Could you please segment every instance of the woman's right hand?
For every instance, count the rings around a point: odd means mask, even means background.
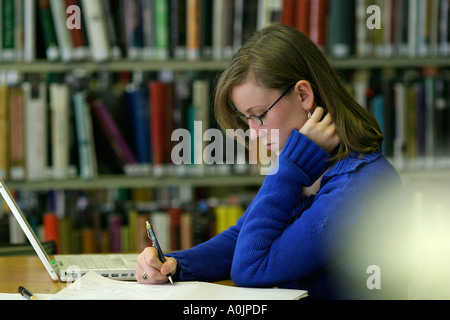
[[[301,133],[307,137],[318,145],[325,151],[330,154],[339,144],[341,140],[336,130],[336,127],[332,119],[330,114],[328,113],[323,117],[325,110],[321,107],[316,107],[310,119],[308,119],[299,131]]]
[[[136,279],[139,283],[150,284],[162,284],[167,283],[168,279],[167,275],[171,274],[175,274],[177,267],[177,262],[174,258],[166,257],[166,262],[162,263],[159,258],[157,250],[153,247],[148,247],[143,250],[143,252],[137,256],[136,275]]]

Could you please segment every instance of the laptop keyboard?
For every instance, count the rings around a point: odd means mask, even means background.
[[[122,259],[118,257],[112,257],[105,255],[106,256],[99,255],[91,256],[88,255],[84,256],[72,257],[68,260],[71,265],[76,265],[83,269],[122,269],[126,268],[126,266]]]

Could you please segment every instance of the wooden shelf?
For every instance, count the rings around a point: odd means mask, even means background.
[[[227,65],[229,61],[220,60],[214,61],[205,61],[201,60],[197,61],[175,60],[149,61],[138,61],[122,60],[97,63],[93,62],[52,62],[40,60],[30,63],[0,63],[0,70],[7,71],[13,70],[23,73],[37,73],[60,72],[66,72],[79,69],[87,72],[104,71],[158,71],[166,69],[177,71],[188,71],[192,70],[205,71],[216,71],[224,69]]]
[[[60,72],[66,72],[79,69],[87,72],[104,71],[110,71],[114,72],[123,71],[157,71],[167,69],[175,71],[219,71],[224,69],[228,64],[229,60],[200,60],[196,61],[176,60],[146,61],[133,61],[125,60],[111,61],[98,63],[92,62],[52,62],[44,60],[39,60],[30,63],[22,62],[0,62],[0,70],[5,71],[14,70],[23,73],[37,73]],[[415,58],[403,57],[397,57],[395,58],[358,58],[336,59],[330,59],[331,64],[338,69],[361,69],[384,68],[414,68],[427,66],[434,67],[450,67],[450,57],[419,57]]]
[[[226,175],[191,177],[166,177],[156,178],[151,176],[145,177],[130,177],[122,175],[111,175],[109,176],[102,176],[98,178],[89,180],[78,178],[59,180],[37,181],[7,181],[6,183],[9,188],[15,190],[73,190],[77,190],[121,188],[137,188],[141,187],[148,188],[166,187],[171,186],[178,187],[182,186],[201,187],[222,187],[245,186],[260,186],[266,177],[262,175]],[[400,171],[400,175],[403,182],[406,183],[421,181],[439,181],[447,183],[450,181],[450,168],[445,169],[415,170],[408,170]]]
[[[92,180],[88,180],[77,178],[62,180],[36,181],[7,181],[6,183],[9,188],[15,190],[49,190],[53,189],[58,190],[76,190],[120,188],[133,188],[146,187],[148,188],[174,186],[210,187],[231,186],[260,186],[266,176],[256,175],[254,176],[242,175],[212,176],[194,177],[169,177],[165,178],[143,177],[130,177],[118,175],[116,176],[103,176]]]

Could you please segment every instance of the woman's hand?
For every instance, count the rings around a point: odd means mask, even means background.
[[[139,283],[150,284],[165,284],[168,280],[167,274],[175,274],[177,267],[177,262],[174,258],[166,257],[166,261],[167,262],[163,263],[159,260],[157,250],[153,247],[148,247],[143,250],[143,252],[137,256],[136,275],[136,279]]]
[[[318,145],[325,151],[330,154],[339,144],[341,140],[336,130],[336,127],[329,113],[328,112],[322,120],[322,117],[325,110],[321,107],[316,107],[316,108],[310,119],[308,119],[299,131],[301,133],[313,141]]]

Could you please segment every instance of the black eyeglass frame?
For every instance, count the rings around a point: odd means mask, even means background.
[[[235,116],[239,117],[244,123],[248,124],[248,120],[249,121],[252,119],[256,121],[261,126],[263,125],[263,121],[262,118],[279,102],[293,87],[294,86],[289,86],[275,102],[265,111],[261,114],[257,116],[255,115],[251,115],[248,117],[247,117],[243,114],[239,114]],[[234,108],[236,109],[237,108],[233,105]]]

